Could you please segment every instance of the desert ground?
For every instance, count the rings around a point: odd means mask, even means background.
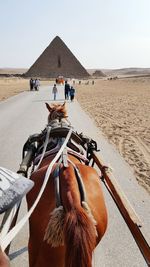
[[[29,79],[25,79],[13,77],[10,77],[6,78],[0,77],[0,101],[4,100],[9,97],[17,94],[26,90],[29,90]],[[45,86],[44,85],[49,83],[49,81],[40,81],[41,86]]]
[[[75,85],[76,91],[76,97],[83,109],[94,119],[97,126],[109,141],[115,145],[119,152],[133,169],[136,177],[140,184],[150,193],[150,77],[139,77],[135,78],[123,78],[115,80],[109,80],[106,78],[94,80],[94,85],[92,85],[92,80],[89,80],[89,84],[86,84],[86,81],[81,81],[81,85],[79,85],[77,80]],[[8,78],[0,78],[0,101],[25,90],[29,90],[29,80],[20,78],[10,77]],[[45,85],[53,82],[47,81],[41,81],[41,85]]]
[[[77,86],[77,98],[83,108],[95,121],[98,127],[108,139],[112,143],[115,145],[119,152],[134,170],[137,179],[141,185],[143,185],[150,193],[150,78],[134,78],[111,80],[96,80],[94,85],[89,84],[89,85],[82,84]]]

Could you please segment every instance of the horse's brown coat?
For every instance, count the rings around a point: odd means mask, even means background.
[[[61,198],[65,213],[64,238],[65,242],[64,246],[53,248],[45,241],[43,241],[50,214],[54,209],[55,207],[54,185],[52,175],[51,176],[39,203],[30,218],[30,227],[29,250],[29,267],[92,267],[92,253],[95,247],[99,242],[104,234],[107,226],[107,214],[102,191],[99,176],[94,168],[81,164],[74,156],[69,156],[70,160],[79,168],[87,194],[87,201],[93,216],[97,223],[96,227],[98,235],[96,237],[93,224],[84,210],[81,205],[80,195],[74,170],[70,162],[68,168],[61,167],[60,178]],[[31,179],[35,181],[35,185],[31,192],[27,195],[28,208],[30,208],[34,201],[42,185],[45,173],[52,159],[52,155],[43,160],[39,170],[35,172],[31,175]]]

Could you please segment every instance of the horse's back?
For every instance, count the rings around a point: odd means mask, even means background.
[[[42,266],[46,267],[51,266],[56,267],[63,267],[64,260],[65,256],[65,250],[64,246],[60,246],[55,248],[51,247],[44,239],[45,231],[49,222],[50,214],[56,207],[55,195],[55,191],[53,177],[52,173],[51,176],[46,187],[39,203],[31,216],[30,221],[30,228],[29,251],[29,255],[30,267],[38,267]],[[86,193],[87,197],[87,203],[91,211],[92,216],[96,222],[96,229],[98,234],[97,238],[96,243],[98,243],[104,234],[107,226],[107,214],[100,180],[98,175],[96,171],[91,167],[82,164],[74,157],[74,162],[79,171],[82,178]],[[28,208],[30,208],[34,202],[42,185],[43,181],[48,166],[47,164],[39,170],[31,175],[31,179],[35,182],[35,185],[31,192],[28,195],[27,200],[28,204]],[[75,173],[69,163],[69,168],[64,168],[65,174],[65,182],[63,183],[60,176],[60,186],[64,188],[64,192],[66,191],[65,186],[67,176],[70,176],[75,189],[77,201],[77,205],[81,205],[80,202],[80,194],[78,189],[78,185],[76,181]],[[73,160],[73,157],[70,158]]]

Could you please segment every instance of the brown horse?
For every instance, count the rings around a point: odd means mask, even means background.
[[[59,163],[57,161],[53,167],[49,180],[42,196],[36,208],[31,216],[29,221],[30,225],[29,252],[29,267],[92,267],[92,255],[95,248],[103,236],[107,226],[107,214],[102,191],[99,177],[95,169],[84,164],[84,160],[80,159],[79,152],[73,155],[68,152],[67,159],[68,167],[64,166],[63,162]],[[50,163],[53,159],[56,153],[48,155],[42,159],[42,161],[38,170],[32,173],[31,178],[36,184],[27,197],[28,208],[31,207],[42,185],[44,177]],[[57,119],[61,123],[67,116],[65,104],[50,105],[46,103],[46,105],[49,111],[48,123],[50,123]],[[60,195],[61,206],[56,206],[56,198],[54,180],[59,175]],[[86,196],[86,200],[82,201],[82,195],[80,191],[77,176],[81,178],[82,176],[82,181]],[[58,170],[57,175],[54,173]]]

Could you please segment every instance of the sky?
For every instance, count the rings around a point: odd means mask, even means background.
[[[98,68],[101,69],[133,67],[150,67],[150,0],[60,0],[0,0],[0,68],[12,67],[17,68],[29,68],[51,42],[55,36],[59,36],[86,69]]]

